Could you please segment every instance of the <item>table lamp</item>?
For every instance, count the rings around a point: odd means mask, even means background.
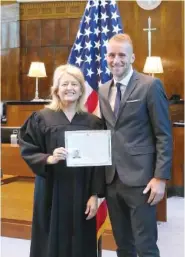
[[[143,71],[145,73],[152,74],[152,77],[154,77],[154,74],[157,73],[163,73],[163,68],[161,58],[157,56],[148,56],[146,59]]]
[[[35,77],[36,79],[35,96],[35,98],[31,101],[41,101],[44,100],[39,98],[38,83],[38,78],[47,77],[44,63],[42,62],[32,62],[30,66],[28,76],[31,77]]]

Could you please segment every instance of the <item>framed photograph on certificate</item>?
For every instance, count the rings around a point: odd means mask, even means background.
[[[105,166],[112,165],[111,142],[111,131],[109,130],[82,130],[80,131],[66,131],[65,134],[65,147],[68,152],[68,155],[66,160],[67,166],[71,167],[80,166]]]

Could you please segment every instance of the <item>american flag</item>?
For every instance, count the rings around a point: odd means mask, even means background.
[[[115,0],[108,0],[110,1],[102,0],[101,1],[95,0],[93,1],[91,0],[87,3],[84,14],[81,20],[75,43],[72,48],[68,61],[68,63],[72,64],[80,68],[83,72],[85,77],[86,83],[86,105],[89,112],[93,113],[98,105],[98,101],[97,90],[99,85],[106,82],[111,79],[111,75],[109,70],[107,66],[106,57],[106,48],[108,40],[114,35],[123,32],[122,24],[117,5]]]
[[[68,59],[68,63],[72,64],[78,67],[83,71],[86,83],[86,105],[89,112],[91,113],[95,112],[98,105],[98,101],[97,90],[100,85],[106,82],[111,79],[111,75],[109,70],[107,66],[106,57],[106,47],[109,39],[114,35],[123,32],[122,24],[117,5],[115,0],[110,0],[108,1],[104,0],[98,1],[100,0],[89,0],[85,9],[84,15],[81,20],[75,43],[72,48],[70,55]],[[97,239],[102,234],[105,227],[107,212],[106,202],[104,199],[101,201],[99,201],[99,206],[96,218],[97,224]]]

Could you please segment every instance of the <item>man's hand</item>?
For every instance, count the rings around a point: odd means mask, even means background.
[[[167,180],[156,178],[152,178],[148,184],[147,185],[143,192],[143,194],[145,194],[149,192],[151,190],[149,198],[147,202],[151,205],[154,205],[161,201],[163,198],[165,193],[166,181]]]
[[[91,196],[88,201],[86,207],[85,214],[89,214],[88,215],[86,219],[87,220],[91,219],[92,218],[96,215],[98,207],[98,197],[94,195],[95,196]]]

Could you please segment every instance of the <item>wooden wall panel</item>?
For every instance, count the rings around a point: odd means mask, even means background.
[[[47,99],[49,99],[50,93],[50,89],[52,85],[52,82],[53,74],[47,74],[49,75],[45,78],[40,79],[39,82],[39,92],[41,92],[40,94],[40,98]]]
[[[50,91],[50,87],[52,84],[53,73],[56,67],[66,63],[72,46],[74,42],[79,25],[80,19],[84,11],[85,5],[84,1],[75,2],[71,1],[65,1],[63,2],[37,3],[33,4],[27,3],[20,5],[21,15],[20,25],[21,29],[20,39],[21,37],[20,75],[21,100],[29,100],[33,99],[35,88],[35,79],[26,77],[27,76],[31,62],[36,61],[44,62],[46,67],[47,78],[39,79],[39,93],[41,98],[48,98]]]
[[[27,48],[25,47],[26,48],[21,48],[21,54],[20,58],[21,66],[20,73],[26,74],[24,73],[28,74],[29,69],[30,65],[30,64],[33,60],[35,62],[40,60],[40,47],[31,47]]]
[[[20,49],[18,48],[10,48],[8,49],[2,49],[1,52],[1,71],[2,69],[1,78],[1,100],[19,100],[20,98],[19,78],[20,57]]]
[[[74,42],[75,41],[79,26],[80,20],[81,19],[70,19],[69,22],[69,26],[70,30],[69,33],[70,31],[69,36],[69,44],[72,46]]]
[[[164,72],[163,74],[156,74],[163,82],[168,96],[169,98],[173,94],[180,94],[181,98],[184,98],[184,34],[184,22],[183,24],[184,16],[184,1],[163,1],[156,9],[148,11],[140,8],[135,1],[119,1],[119,8],[123,23],[124,27],[124,31],[129,34],[133,38],[134,49],[136,56],[136,60],[134,66],[136,69],[142,72],[144,66],[145,60],[148,54],[147,32],[144,32],[142,29],[148,27],[148,17],[151,17],[152,21],[152,27],[158,29],[152,33],[152,48],[151,48],[153,56],[161,56],[163,64]]]
[[[1,8],[1,46],[1,68],[2,72],[1,79],[1,100],[11,100],[20,99],[19,77],[20,57],[20,52],[19,45],[20,47],[19,33],[20,29],[19,28],[19,4],[13,4],[6,2]]]
[[[75,39],[79,24],[80,20],[77,18],[71,19],[63,18],[65,19],[39,20],[35,20],[21,21],[21,54],[20,59],[21,65],[20,72],[20,76],[21,100],[31,100],[33,97],[35,88],[34,85],[35,79],[31,78],[27,78],[28,70],[29,72],[30,63],[34,61],[41,61],[45,63],[47,78],[39,79],[39,93],[41,98],[45,98],[49,96],[50,92],[50,87],[52,84],[53,73],[56,67],[67,62],[68,57],[72,46]]]
[[[55,31],[55,35],[56,45],[59,46],[65,46],[69,45],[69,19],[64,19],[60,20],[56,20],[55,23],[55,27],[56,27]]]
[[[24,46],[29,47],[40,47],[41,43],[41,29],[40,31],[41,21],[39,20],[35,20],[27,22],[26,23],[26,34],[23,35],[23,39],[25,36],[26,41],[26,45]],[[22,43],[21,41],[21,45],[22,47]]]
[[[41,46],[54,46],[55,44],[55,20],[42,20],[41,23]]]
[[[21,83],[21,96],[25,96],[24,97],[25,102],[26,100],[30,100],[34,99],[35,93],[34,94],[35,90],[35,82],[36,84],[35,78],[30,78],[26,75],[28,74],[22,74],[20,79]],[[40,89],[39,91],[39,98],[40,96]],[[22,98],[21,100],[23,100]]]
[[[55,50],[55,67],[56,67],[62,64],[65,64],[70,52],[69,48],[67,47],[57,47]]]
[[[40,58],[45,64],[46,69],[47,71],[47,75],[53,75],[54,68],[55,52],[55,47],[43,47],[41,48],[40,49]]]

